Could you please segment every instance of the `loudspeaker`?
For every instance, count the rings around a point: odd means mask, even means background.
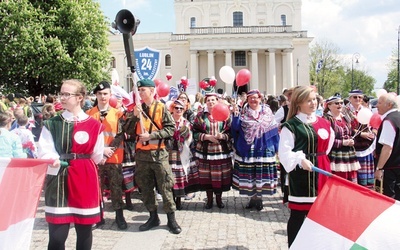
[[[129,34],[134,35],[136,32],[137,28],[140,23],[140,20],[135,18],[133,14],[129,11],[129,10],[123,9],[117,13],[115,20],[112,25],[113,28],[118,30],[124,34]]]

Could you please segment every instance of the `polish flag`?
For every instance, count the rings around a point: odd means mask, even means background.
[[[1,213],[0,226],[0,249],[29,249],[30,245],[35,216],[47,169],[48,164],[50,164],[55,160],[28,159],[6,158],[0,158],[0,209]]]

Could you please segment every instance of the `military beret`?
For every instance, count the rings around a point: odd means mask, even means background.
[[[109,82],[105,81],[102,81],[94,88],[93,93],[96,94],[98,90],[99,91],[109,88],[107,89],[111,88],[111,86]]]
[[[14,94],[11,93],[6,96],[6,97],[10,102],[14,101]]]
[[[155,87],[155,85],[154,81],[153,81],[150,79],[142,79],[137,82],[137,87]]]

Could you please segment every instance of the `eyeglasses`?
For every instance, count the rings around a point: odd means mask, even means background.
[[[338,105],[343,105],[343,102],[336,102],[333,104]]]
[[[351,96],[355,99],[359,98],[357,99],[363,99],[363,96]]]
[[[185,108],[181,107],[176,107],[173,109],[178,110],[183,110]]]
[[[79,94],[65,92],[61,92],[57,95],[61,98],[63,98],[68,99],[73,96],[78,96]]]

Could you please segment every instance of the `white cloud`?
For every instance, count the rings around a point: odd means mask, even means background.
[[[344,1],[340,0],[303,0],[302,10],[303,30],[308,30],[308,35],[315,38],[313,42],[323,39],[330,41],[336,45],[341,51],[345,58],[349,58],[351,66],[351,58],[353,54],[357,52],[361,55],[359,68],[369,72],[377,81],[377,86],[381,86],[386,79],[388,58],[390,58],[393,49],[397,49],[397,30],[400,24],[398,17],[400,14],[400,8],[397,0],[348,0]]]

